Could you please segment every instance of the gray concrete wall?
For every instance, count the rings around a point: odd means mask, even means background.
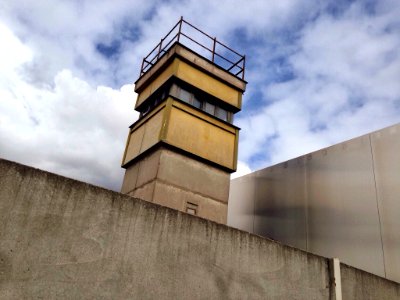
[[[352,267],[345,264],[340,264],[341,276],[342,296],[343,300],[352,299],[400,299],[400,291],[398,283],[388,280],[384,280],[380,277],[372,274]]]
[[[288,161],[233,180],[231,186],[228,213],[228,225],[281,241],[282,242],[327,257],[337,257],[343,262],[386,278],[400,282],[400,128],[400,124],[393,126]]]
[[[328,260],[251,234],[154,204],[87,184],[0,159],[0,299],[334,299],[334,292],[330,285]],[[355,275],[350,274],[346,280],[354,281],[348,289],[354,299],[398,299],[400,289],[399,285],[375,276],[373,281],[374,294],[358,296],[357,291],[365,288],[362,280],[366,274],[350,268]]]

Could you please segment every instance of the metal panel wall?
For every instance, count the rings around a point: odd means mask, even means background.
[[[259,234],[314,253],[328,257],[339,257],[343,262],[395,281],[400,281],[400,124],[364,136],[320,150],[286,162],[264,169],[231,181],[231,189],[228,212],[228,225]]]
[[[307,162],[308,216],[308,233],[309,241],[307,250],[328,257],[338,257],[344,262],[359,268],[367,267],[369,271],[380,276],[384,276],[383,260],[378,213],[371,153],[371,149],[368,136],[364,136],[309,155]]]
[[[373,133],[370,136],[374,161],[374,169],[375,173],[379,213],[381,226],[384,258],[385,260],[385,267],[387,278],[400,282],[400,125],[396,125],[384,130]]]
[[[230,226],[254,233],[254,202],[256,189],[255,184],[255,180],[253,180],[253,176],[243,176],[232,181],[230,186],[229,195],[227,223]]]
[[[285,163],[271,169],[266,172],[259,172],[255,180],[257,187],[255,201],[255,212],[254,229],[257,234],[267,236],[270,234],[273,238],[285,243],[299,248],[306,249],[307,243],[306,220],[306,213],[305,206],[306,202],[305,185],[305,165],[303,159],[296,159],[289,163]]]

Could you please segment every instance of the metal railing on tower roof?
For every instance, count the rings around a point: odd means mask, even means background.
[[[181,43],[183,45],[187,46],[213,63],[240,79],[244,80],[245,70],[245,55],[240,54],[234,50],[220,42],[214,37],[211,36],[186,21],[182,17],[175,25],[150,52],[147,56],[143,58],[140,74],[140,76],[144,75],[162,56],[175,42]]]

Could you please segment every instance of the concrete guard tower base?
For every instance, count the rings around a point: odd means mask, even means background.
[[[167,145],[159,147],[131,166],[126,171],[121,192],[140,199],[151,199],[152,202],[166,206],[174,209],[204,216],[211,220],[221,223],[226,223],[227,215],[227,197],[229,196],[230,174],[227,172],[203,162],[189,157],[176,151],[168,149]]]

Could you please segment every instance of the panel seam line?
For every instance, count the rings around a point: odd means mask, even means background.
[[[370,147],[371,154],[372,160],[372,168],[374,179],[375,191],[376,203],[378,216],[379,226],[380,235],[381,245],[383,260],[383,264],[385,279],[386,277],[386,268],[385,253],[383,244],[382,227],[381,222],[381,218],[379,206],[378,196],[378,192],[376,179],[375,168],[375,161],[372,146],[371,135],[368,135]]]

